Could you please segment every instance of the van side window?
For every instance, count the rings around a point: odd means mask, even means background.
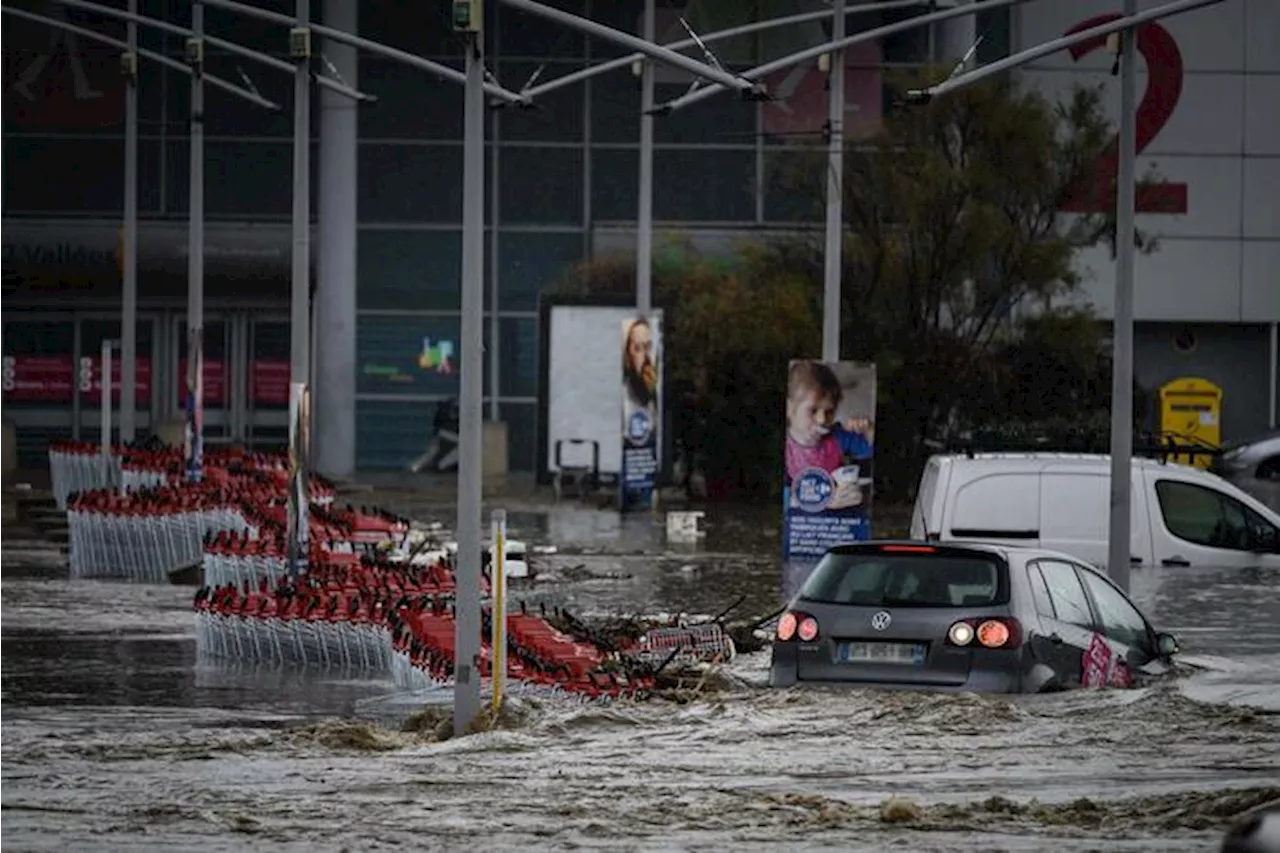
[[[1267,543],[1276,541],[1276,528],[1233,498],[1209,488],[1174,480],[1160,480],[1155,487],[1161,513],[1167,528],[1174,536],[1185,541],[1207,547],[1245,551],[1266,547]]]
[[[1052,619],[1057,618],[1045,579],[1038,565],[1030,565],[1027,570],[1037,613],[1041,616]]]
[[[1098,610],[1103,632],[1108,638],[1133,648],[1152,653],[1147,623],[1141,614],[1127,598],[1109,582],[1094,572],[1083,568],[1079,571]]]
[[[1042,560],[1035,563],[1043,575],[1057,620],[1091,630],[1093,629],[1093,619],[1086,595],[1073,565],[1051,560]]]

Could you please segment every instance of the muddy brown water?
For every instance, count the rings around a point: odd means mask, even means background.
[[[1188,664],[1138,690],[1077,692],[1043,697],[990,697],[874,691],[771,691],[762,687],[767,655],[739,656],[723,689],[688,702],[620,703],[607,707],[524,700],[503,729],[446,741],[399,730],[400,719],[423,702],[368,674],[270,669],[196,661],[188,589],[68,580],[60,555],[6,536],[2,595],[3,815],[0,837],[6,850],[341,850],[410,849],[823,850],[1213,850],[1232,817],[1280,796],[1280,572],[1202,568],[1134,572],[1133,594],[1159,627],[1179,634]],[[544,579],[513,592],[533,604],[567,605],[577,612],[714,612],[745,593],[744,612],[766,611],[778,602],[777,517],[765,510],[716,511],[699,547],[668,548],[651,520],[574,508],[528,508],[511,516],[516,535],[560,544],[561,553],[537,559]]]

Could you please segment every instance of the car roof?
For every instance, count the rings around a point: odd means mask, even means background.
[[[885,539],[845,543],[829,548],[827,553],[844,554],[854,554],[877,550],[882,546],[926,547],[953,554],[959,551],[993,554],[1006,559],[1015,558],[1021,562],[1036,558],[1049,558],[1061,560],[1077,565],[1089,565],[1075,557],[1060,551],[1038,547],[1014,544],[965,540],[941,542],[904,539]]]
[[[1110,464],[1110,456],[1106,454],[1098,454],[1055,452],[976,452],[971,455],[963,453],[937,454],[934,458],[947,460],[955,464],[966,464],[1001,462],[1022,462],[1039,463],[1043,465],[1077,465],[1081,467],[1091,467]],[[1192,472],[1203,473],[1200,468],[1143,456],[1134,456],[1131,460],[1132,465],[1143,469],[1154,468],[1174,468]]]

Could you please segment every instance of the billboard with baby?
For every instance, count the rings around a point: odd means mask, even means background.
[[[876,369],[874,364],[793,360],[790,364],[787,384],[784,489],[783,559],[789,565],[813,565],[831,546],[870,538],[876,383]]]

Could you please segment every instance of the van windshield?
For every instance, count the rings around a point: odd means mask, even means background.
[[[806,601],[855,606],[978,607],[1008,602],[1007,568],[995,555],[901,554],[867,552],[863,553],[828,553],[817,565],[802,588],[799,597]]]

